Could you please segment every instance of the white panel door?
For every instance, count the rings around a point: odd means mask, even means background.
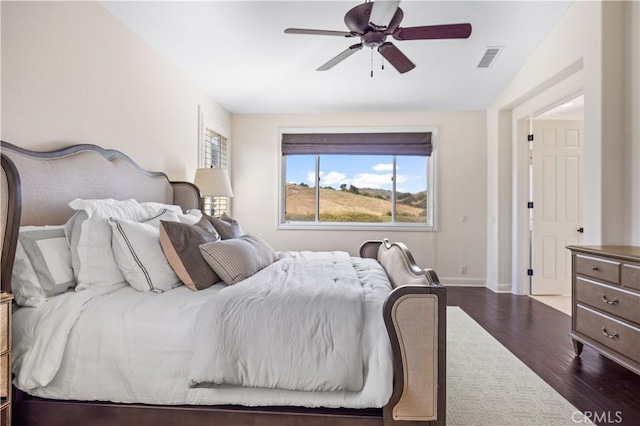
[[[534,206],[532,213],[532,266],[533,272],[531,293],[535,295],[555,295],[571,293],[571,257],[566,245],[582,244],[582,234],[578,231],[582,226],[582,161],[583,121],[547,120],[534,120],[533,130],[534,136],[532,162],[532,191]]]

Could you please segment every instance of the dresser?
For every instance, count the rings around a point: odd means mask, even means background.
[[[640,375],[640,247],[630,246],[567,246],[572,255],[572,327],[571,334],[576,355],[580,355],[585,344],[593,348],[614,361]]]
[[[4,292],[0,294],[0,388],[0,408],[1,412],[0,423],[1,426],[7,426],[11,424],[11,327],[12,301],[13,297],[9,294]]]

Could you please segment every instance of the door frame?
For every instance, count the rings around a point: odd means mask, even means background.
[[[512,192],[512,245],[513,249],[512,266],[512,293],[520,295],[530,295],[530,279],[527,273],[531,257],[529,215],[528,207],[530,182],[529,173],[529,145],[527,141],[528,129],[528,121],[539,115],[564,103],[584,93],[584,74],[582,68],[580,70],[555,85],[529,100],[518,105],[512,111],[512,165],[513,169]],[[585,98],[585,103],[589,101]]]

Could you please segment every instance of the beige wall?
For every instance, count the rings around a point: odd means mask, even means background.
[[[487,112],[488,170],[494,170],[488,177],[488,224],[487,249],[488,287],[497,291],[525,292],[517,276],[530,266],[520,264],[527,259],[518,259],[518,249],[517,244],[522,236],[518,231],[517,216],[514,216],[515,204],[523,201],[517,199],[518,173],[515,166],[517,162],[518,152],[512,125],[513,116],[512,112],[513,108],[539,95],[565,78],[580,70],[586,46],[585,39],[587,24],[586,16],[589,6],[583,2],[575,2],[567,11],[508,85],[494,101]]]
[[[488,152],[487,159],[488,169],[487,184],[487,287],[496,292],[511,292],[511,242],[512,238],[511,211],[512,170],[511,165],[512,152],[511,139],[511,111],[488,110],[487,115],[488,126],[487,131],[487,148]]]
[[[505,159],[499,156],[499,147],[505,143],[504,137],[510,138],[512,144],[516,144],[515,135],[500,134],[503,123],[498,113],[509,112],[526,103],[547,96],[575,76],[581,75],[583,92],[585,96],[585,147],[584,210],[585,244],[640,244],[639,205],[640,194],[638,178],[639,157],[638,124],[640,114],[638,108],[638,39],[639,23],[637,2],[608,2],[574,2],[551,32],[510,83],[492,104],[488,112],[488,167],[506,171],[491,176],[488,185],[488,206],[495,207],[507,194],[500,182],[510,178],[514,181],[510,191],[513,196],[518,192],[523,173],[517,169],[518,158]],[[520,248],[526,241],[515,231],[523,224],[514,222],[518,218],[505,215],[504,219],[511,223],[514,234],[511,259],[504,259],[502,248],[508,246],[507,234],[498,232],[489,225],[488,244],[489,283],[496,276],[501,264],[508,260],[512,266],[512,290],[522,292],[525,288],[522,277],[524,257]],[[519,207],[514,205],[512,213]]]
[[[386,238],[403,242],[413,251],[419,266],[435,268],[443,282],[454,284],[466,283],[484,285],[486,278],[486,149],[486,118],[484,112],[407,112],[403,113],[245,115],[233,115],[232,120],[232,178],[234,187],[233,214],[241,223],[245,231],[261,235],[279,250],[325,250],[342,249],[355,254],[363,240]],[[432,232],[340,231],[277,230],[278,212],[278,127],[410,126],[438,126],[437,154],[439,231]],[[468,275],[459,275],[459,266],[465,264],[468,269]],[[468,223],[460,223],[461,214],[468,214]]]
[[[123,151],[146,169],[164,171],[174,180],[192,180],[197,166],[198,106],[202,106],[222,123],[230,123],[230,114],[180,72],[175,66],[136,36],[98,2],[2,2],[2,139],[25,148],[37,150],[49,150],[76,143],[89,143]]]

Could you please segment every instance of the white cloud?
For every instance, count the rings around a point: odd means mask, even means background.
[[[371,168],[375,171],[379,172],[388,171],[392,171],[393,169],[393,163],[380,163],[375,165]]]
[[[321,186],[338,186],[343,183],[348,185],[351,184],[351,179],[348,179],[346,174],[340,172],[334,171],[327,173],[320,171],[319,173]],[[315,172],[308,172],[307,175],[307,180],[310,184],[315,185]]]
[[[321,179],[321,184],[325,186],[330,186],[343,184],[350,184],[351,180],[347,178],[346,174],[340,172],[332,171],[326,174],[322,172],[320,173]]]
[[[363,173],[359,174],[356,174],[353,179],[353,185],[359,188],[367,188],[378,189],[386,186],[390,189],[392,182],[392,174],[382,174]],[[397,175],[396,177],[397,183],[403,183],[408,180],[406,175]]]
[[[380,174],[364,173],[360,173],[355,175],[353,179],[353,185],[359,188],[381,188],[382,186],[391,185],[392,181],[392,174]]]
[[[342,184],[353,185],[359,188],[368,188],[377,189],[382,188],[391,189],[393,173],[380,174],[372,173],[359,173],[350,178],[344,173],[335,171],[331,171],[327,173],[320,171],[320,186],[330,186],[337,187]],[[306,181],[312,186],[315,186],[315,172],[308,172]],[[397,184],[401,184],[408,181],[411,177],[398,174],[396,177]]]
[[[307,182],[315,184],[315,172],[308,172],[307,175]],[[322,176],[322,171],[321,174]]]

